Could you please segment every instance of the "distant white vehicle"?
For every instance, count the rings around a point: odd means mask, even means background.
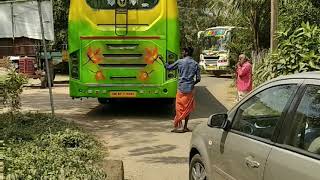
[[[198,37],[202,42],[202,50],[200,56],[200,66],[202,66],[204,70],[211,74],[218,76],[229,73],[231,69],[230,66],[230,52],[227,48],[226,46],[227,44],[231,39],[232,34],[235,29],[239,29],[237,27],[227,26],[218,26],[220,27],[215,27],[209,28],[204,31],[202,31],[198,32]]]
[[[17,69],[19,68],[19,62],[20,56],[9,56],[9,60],[10,60],[14,68]]]

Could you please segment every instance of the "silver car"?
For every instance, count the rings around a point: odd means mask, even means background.
[[[286,76],[273,80],[259,87],[250,94],[226,114],[216,114],[211,116],[207,123],[199,125],[193,132],[190,150],[189,180],[194,180],[302,180],[320,180],[320,72],[313,72]]]

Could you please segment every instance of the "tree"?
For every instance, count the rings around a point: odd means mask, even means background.
[[[268,48],[270,39],[269,40],[270,34],[270,4],[271,4],[270,0],[231,0],[231,4],[233,7],[234,11],[238,11],[246,21],[253,33],[253,45],[254,51],[258,52],[263,48]]]
[[[179,19],[180,23],[181,41],[181,46],[183,47],[190,46],[194,47],[195,51],[195,56],[199,57],[201,46],[201,42],[197,38],[197,33],[210,27],[220,25],[224,22],[220,15],[222,13],[219,11],[214,11],[214,7],[210,4],[211,0],[178,0],[179,10]]]
[[[27,83],[27,79],[24,75],[20,74],[13,69],[8,69],[8,76],[4,83],[4,97],[5,105],[7,105],[12,113],[16,112],[20,109],[21,105],[21,101],[20,96],[22,94],[23,90],[23,85]]]
[[[53,3],[53,12],[54,20],[55,36],[55,40],[54,49],[60,50],[63,49],[63,45],[66,44],[67,44],[67,36],[68,20],[69,8],[70,0],[54,0]]]
[[[280,31],[285,31],[289,28],[291,28],[291,34],[296,29],[300,27],[303,22],[308,22],[311,24],[319,25],[320,23],[320,19],[318,18],[320,15],[320,2],[317,0],[281,0],[280,3],[280,10],[279,27]]]
[[[280,32],[278,36],[279,42],[277,53],[271,55],[267,57],[261,65],[260,64],[255,73],[255,84],[259,85],[267,80],[278,77],[278,76],[311,71],[320,71],[320,49],[317,47],[320,42],[319,35],[320,37],[320,30],[318,26],[307,23],[303,23],[300,28],[293,31],[290,35],[288,30],[284,32]]]

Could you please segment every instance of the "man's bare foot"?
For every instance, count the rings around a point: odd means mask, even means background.
[[[183,131],[184,132],[191,132],[193,131],[188,128],[184,128]]]
[[[174,130],[171,130],[172,133],[185,133],[184,130],[172,129]]]

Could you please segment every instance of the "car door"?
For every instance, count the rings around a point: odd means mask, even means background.
[[[265,174],[265,180],[281,180],[285,179],[296,180],[319,180],[320,164],[320,81],[312,80],[307,80],[303,92],[296,97],[296,105],[291,107],[290,112],[291,112],[283,126],[282,129],[283,134],[279,140],[281,143],[277,144],[277,147],[273,148],[267,162]]]
[[[216,142],[214,147],[211,151],[212,164],[213,179],[225,179],[248,180],[262,180],[266,161],[268,156],[271,151],[273,142],[272,139],[274,138],[277,127],[281,124],[281,121],[285,115],[294,94],[298,88],[298,84],[274,84],[261,89],[252,95],[243,102],[233,112],[229,113],[235,116],[230,115],[233,119],[231,131],[224,132],[219,136],[221,137],[220,141]]]

